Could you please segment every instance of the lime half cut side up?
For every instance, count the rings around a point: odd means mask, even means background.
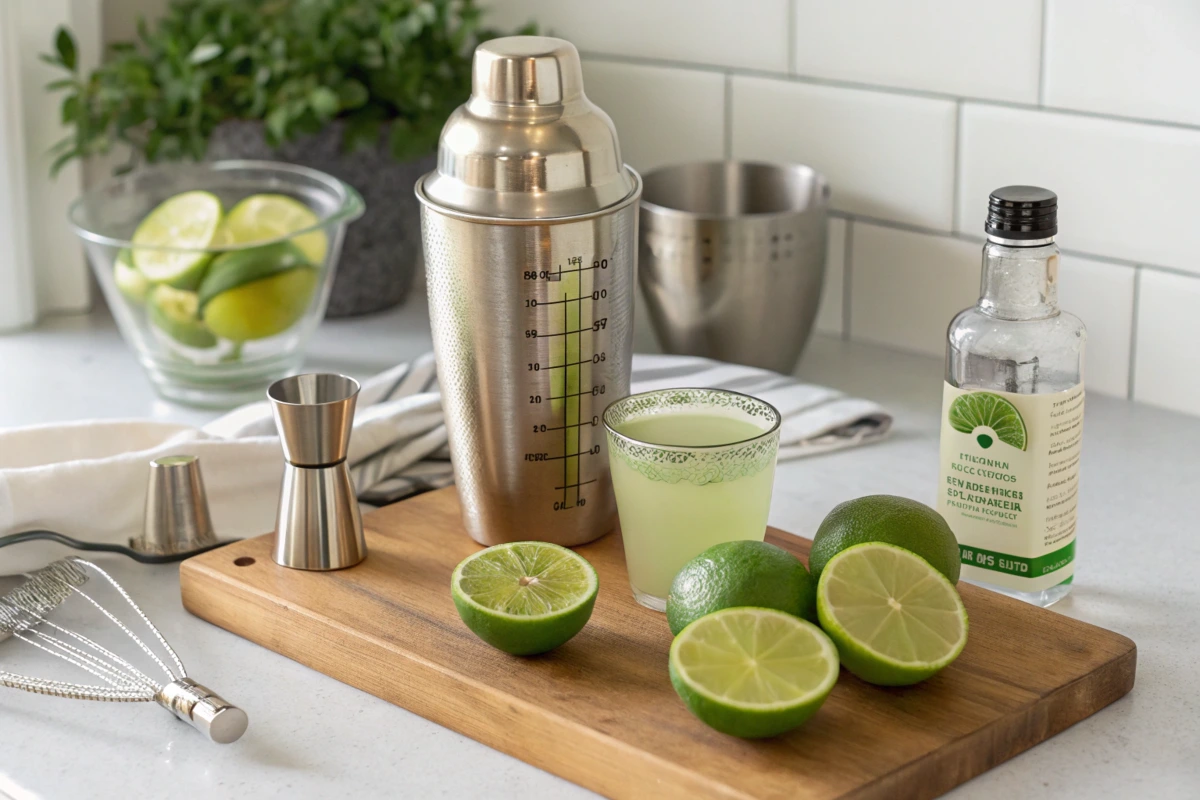
[[[1027,441],[1026,427],[1020,413],[1008,400],[994,393],[981,391],[961,395],[952,402],[948,414],[950,424],[956,431],[971,434],[981,427],[989,428],[1000,441],[1020,450],[1025,450]],[[985,449],[991,446],[991,437],[981,433],[980,443]]]
[[[518,542],[493,546],[467,557],[456,567],[451,580],[452,597],[461,618],[476,635],[496,648],[515,655],[530,655],[545,652],[563,644],[577,634],[590,618],[599,588],[598,575],[585,558],[566,548],[545,542]]]
[[[920,557],[904,549],[885,543],[864,543],[847,549],[832,558],[822,571],[817,590],[817,608],[821,625],[837,646],[842,664],[856,676],[875,685],[908,686],[931,677],[956,659],[967,643],[968,617],[958,592],[945,576]]]
[[[302,202],[283,194],[257,194],[246,198],[235,205],[225,218],[217,235],[216,245],[223,247],[241,246],[280,239],[297,231],[315,227],[320,221],[316,213]],[[290,239],[314,266],[321,266],[324,262],[328,247],[327,234],[320,229]]]
[[[720,732],[744,738],[761,738],[779,735],[803,723],[819,709],[837,681],[839,660],[834,644],[817,626],[790,614],[772,609],[737,607],[714,612],[689,624],[674,640],[669,654],[669,670],[674,689],[698,718]]]
[[[190,191],[173,196],[159,205],[142,220],[132,238],[133,264],[152,283],[166,283],[178,288],[193,290],[199,283],[212,255],[205,251],[211,246],[222,220],[223,212],[220,200],[213,194],[203,191]]]

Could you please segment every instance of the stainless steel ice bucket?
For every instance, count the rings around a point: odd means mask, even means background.
[[[449,118],[441,136],[437,170],[418,181],[432,329],[455,474],[468,533],[483,545],[534,539],[576,546],[611,531],[616,519],[601,415],[608,402],[628,394],[632,352],[632,318],[640,177],[623,163],[612,121],[584,96],[578,52],[566,41],[544,37],[510,37],[481,44],[474,56],[472,98]]]
[[[664,352],[710,357],[789,373],[795,368],[817,314],[824,275],[829,187],[823,176],[807,166],[736,162],[711,162],[666,167],[646,174],[641,207],[640,280],[650,317]]]

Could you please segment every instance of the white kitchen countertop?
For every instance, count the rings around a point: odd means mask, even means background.
[[[144,567],[114,556],[98,560],[141,602],[179,652],[193,676],[248,711],[252,726],[235,746],[216,747],[154,705],[85,704],[0,689],[0,797],[25,798],[323,798],[328,797],[575,798],[594,794],[193,618],[180,606],[177,567]],[[1200,798],[1200,546],[1195,513],[1200,461],[1200,420],[1095,394],[1087,400],[1079,529],[1079,565],[1074,592],[1054,610],[1128,635],[1139,645],[1138,677],[1132,693],[1096,715],[953,791],[952,798]],[[896,414],[894,434],[879,445],[779,465],[770,523],[809,536],[837,502],[868,493],[893,493],[931,502],[935,491],[942,366],[939,361],[826,338],[815,338],[797,372],[802,378],[876,400]],[[31,332],[0,336],[0,427],[86,418],[145,417],[200,423],[214,415],[156,400],[106,312],[50,319]],[[427,318],[419,299],[399,310],[362,320],[326,322],[311,346],[308,366],[364,376],[429,349]],[[37,675],[41,653],[0,644],[0,665]]]

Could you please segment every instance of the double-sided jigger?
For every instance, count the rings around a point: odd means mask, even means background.
[[[346,462],[359,384],[349,377],[335,374],[305,374],[278,380],[267,390],[282,443],[286,464],[276,522],[275,561],[283,567],[308,570],[334,570],[354,566],[367,556],[358,503]]]

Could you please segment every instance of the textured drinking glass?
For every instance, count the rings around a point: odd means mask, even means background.
[[[648,608],[663,611],[673,578],[684,564],[712,545],[732,540],[764,540],[778,448],[781,414],[767,402],[734,392],[690,387],[631,395],[610,405],[603,415],[609,444],[609,457],[629,576],[635,599]]]

